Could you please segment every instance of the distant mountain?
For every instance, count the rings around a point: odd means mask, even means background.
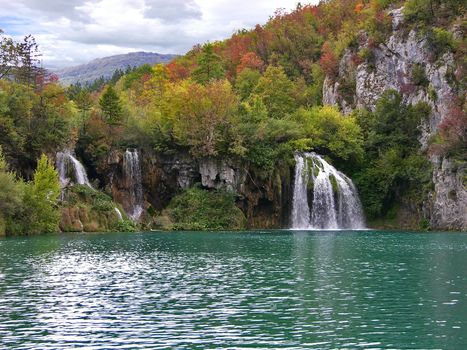
[[[60,78],[60,82],[65,85],[80,82],[84,84],[88,82],[90,83],[102,76],[106,78],[110,78],[117,68],[124,70],[128,67],[140,66],[144,64],[149,64],[166,63],[173,59],[177,55],[167,54],[161,54],[149,52],[132,52],[132,53],[117,55],[95,59],[85,64],[61,69],[54,72]]]

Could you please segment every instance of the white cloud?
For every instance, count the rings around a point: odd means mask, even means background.
[[[45,67],[61,67],[79,64],[94,58],[134,51],[147,51],[183,54],[195,44],[227,38],[238,29],[253,27],[257,23],[264,24],[277,8],[293,9],[296,5],[297,0],[249,0],[101,0],[97,1],[77,0],[58,1],[54,0],[0,0],[2,11],[0,18],[0,27],[18,38],[30,33],[35,36],[43,54],[43,59]]]

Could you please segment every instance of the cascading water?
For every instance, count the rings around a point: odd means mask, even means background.
[[[62,188],[71,183],[86,185],[92,188],[92,187],[88,179],[86,171],[83,165],[75,158],[70,150],[65,150],[57,153],[56,163],[59,175],[60,180]]]
[[[301,153],[295,155],[296,164],[294,190],[292,208],[292,229],[361,229],[365,228],[363,212],[356,188],[350,179],[345,175],[338,171],[320,156],[314,153]]]
[[[115,211],[119,219],[119,221],[122,221],[120,222],[124,221],[123,218],[121,211],[116,207],[114,207],[114,211]]]
[[[143,212],[144,199],[143,195],[142,180],[142,175],[141,168],[138,151],[135,149],[127,149],[124,156],[124,175],[126,180],[129,185],[130,191],[130,204],[131,210],[128,214],[132,220],[137,221],[140,217]]]

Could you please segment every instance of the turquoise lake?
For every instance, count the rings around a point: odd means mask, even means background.
[[[211,349],[215,348],[328,349],[467,349],[467,233],[424,233],[357,231],[346,232],[254,231],[250,232],[200,233],[188,232],[172,233],[78,234],[0,239],[0,348],[41,349],[58,349],[68,347],[84,347],[92,349],[143,348]]]

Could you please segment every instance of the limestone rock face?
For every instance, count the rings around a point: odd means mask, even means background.
[[[417,30],[406,31],[403,27],[403,8],[388,12],[392,19],[392,26],[393,32],[386,42],[374,48],[370,48],[365,33],[360,33],[359,49],[370,49],[373,56],[371,63],[365,62],[352,67],[351,52],[347,51],[341,60],[339,67],[339,77],[333,81],[327,77],[323,86],[323,104],[338,106],[346,115],[356,108],[364,108],[374,111],[377,102],[384,92],[389,89],[394,89],[402,93],[405,103],[414,104],[425,101],[431,108],[431,114],[427,120],[422,121],[420,142],[422,150],[427,150],[430,138],[436,134],[438,126],[449,115],[453,99],[459,93],[450,81],[450,75],[457,69],[453,54],[448,52],[441,57],[436,58],[429,48],[427,38]],[[465,223],[467,200],[467,190],[460,180],[465,175],[465,167],[453,167],[451,161],[447,159],[441,161],[432,157],[431,161],[434,167],[433,179],[435,188],[432,197],[434,201],[426,201],[427,206],[434,205],[427,210],[431,213],[431,223],[433,229],[465,229]],[[428,82],[426,87],[415,85],[412,80],[412,70],[414,66],[422,67]],[[340,80],[348,79],[349,74],[355,81],[354,97],[343,96]],[[456,200],[449,198],[448,193],[455,193]],[[453,34],[457,35],[456,28],[452,28]]]
[[[457,164],[453,161],[448,159],[442,159],[435,162],[436,167],[433,174],[433,181],[435,186],[431,222],[432,227],[447,229],[456,229],[467,230],[467,192],[465,188],[465,181],[464,176],[466,169],[466,164]]]
[[[246,178],[246,171],[240,167],[231,166],[226,162],[212,159],[204,159],[199,162],[199,171],[201,178],[202,186],[209,188],[224,189],[229,191],[242,192],[244,183]]]
[[[224,190],[236,192],[237,206],[244,212],[250,228],[279,228],[288,227],[289,204],[291,193],[290,168],[277,169],[274,175],[266,179],[256,177],[254,173],[250,173],[246,167],[226,160],[207,158],[197,160],[186,153],[182,153],[166,155],[146,150],[140,150],[144,195],[146,203],[146,209],[151,208],[161,214],[175,195],[196,184],[210,190]],[[106,186],[112,194],[113,199],[125,208],[128,198],[130,189],[123,176],[123,156],[115,154],[108,159],[107,172],[102,177],[109,180]]]

